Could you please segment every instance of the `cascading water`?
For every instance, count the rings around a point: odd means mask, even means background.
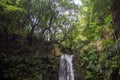
[[[59,70],[59,80],[74,80],[74,76],[73,67],[72,61],[73,57],[73,55],[63,54],[61,57],[60,65]]]

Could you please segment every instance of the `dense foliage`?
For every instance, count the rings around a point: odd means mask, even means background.
[[[74,54],[75,56],[74,62],[76,75],[77,73],[76,79],[87,80],[120,80],[120,48],[119,25],[120,27],[119,20],[116,16],[120,16],[119,12],[120,12],[119,8],[115,9],[119,6],[120,0],[81,0],[81,4],[77,4],[72,0],[0,0],[0,37],[1,35],[0,42],[0,63],[1,61],[0,68],[1,72],[0,73],[0,80],[58,80],[58,71],[59,61],[60,55],[65,53],[70,54]]]

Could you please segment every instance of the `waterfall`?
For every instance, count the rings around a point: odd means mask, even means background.
[[[73,69],[72,58],[73,60],[73,55],[63,54],[61,57],[59,71],[59,80],[74,80],[74,74]]]

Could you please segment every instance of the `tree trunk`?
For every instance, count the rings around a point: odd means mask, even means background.
[[[113,18],[114,31],[115,35],[116,38],[114,39],[117,39],[120,38],[120,30],[119,32],[120,28],[120,0],[112,0],[112,6],[111,6]]]
[[[112,10],[113,19],[113,23],[115,36],[115,40],[118,40],[116,39],[120,38],[120,0],[111,0],[112,2],[111,10]],[[120,80],[119,69],[120,68],[116,68],[111,75],[111,80]]]

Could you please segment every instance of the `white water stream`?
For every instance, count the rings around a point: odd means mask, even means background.
[[[73,59],[73,55],[65,54],[64,53],[61,57],[59,71],[59,80],[74,80],[74,74],[72,61]]]

